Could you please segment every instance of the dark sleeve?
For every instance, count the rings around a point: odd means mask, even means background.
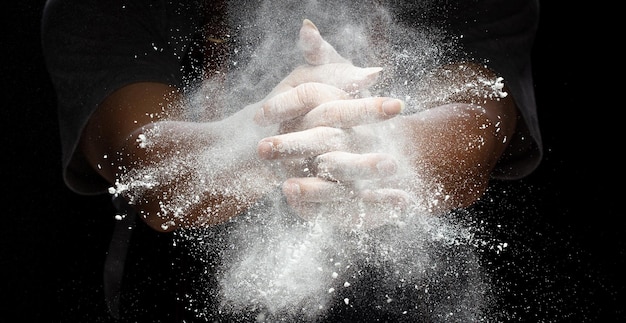
[[[459,2],[459,6],[451,11],[452,15],[448,20],[468,55],[483,62],[502,77],[515,101],[521,115],[515,136],[511,140],[509,148],[495,169],[494,177],[501,179],[514,179],[524,177],[533,171],[539,164],[543,155],[542,141],[538,122],[531,62],[531,54],[539,20],[539,0],[466,0]]]
[[[157,1],[141,1],[49,0],[45,6],[42,24],[42,43],[47,67],[57,95],[58,108],[61,136],[64,180],[72,190],[85,194],[103,193],[109,185],[89,167],[82,156],[76,149],[82,131],[91,115],[102,101],[114,91],[128,84],[148,81],[176,85],[180,82],[180,65],[168,34],[171,27],[168,23],[167,10]]]

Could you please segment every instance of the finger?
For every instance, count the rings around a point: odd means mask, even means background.
[[[304,178],[291,178],[285,181],[282,187],[283,193],[290,204],[296,205],[304,203],[321,203],[345,200],[352,198],[355,196],[354,190],[344,185],[334,182],[327,181],[319,178],[311,177]]]
[[[337,52],[332,45],[331,45],[322,38],[317,27],[309,20],[305,19],[300,30],[299,37],[299,44],[303,51],[304,57],[308,64],[315,65],[321,65],[331,63],[347,63],[348,61],[340,55]]]
[[[304,79],[310,82],[315,82],[328,84],[339,88],[348,92],[356,92],[363,89],[366,89],[375,83],[380,73],[383,69],[380,67],[358,67],[350,64],[330,63],[326,65],[302,67],[293,71],[298,77],[295,79]]]
[[[375,83],[380,73],[383,69],[379,67],[369,67],[365,68],[343,63],[332,63],[319,66],[300,66],[293,71],[268,95],[272,97],[279,93],[287,91],[301,84],[312,82],[315,83],[321,83],[331,85],[350,93],[357,94],[362,90],[366,89]]]
[[[374,123],[392,118],[401,113],[404,108],[404,102],[400,100],[382,97],[368,98],[327,102],[312,110],[302,118],[302,128],[311,128],[319,126],[324,126],[342,128],[348,128],[364,124]]]
[[[321,83],[308,82],[298,85],[267,100],[257,112],[254,118],[255,122],[260,125],[265,126],[290,120],[303,115],[321,104],[332,101],[345,99],[349,97],[346,92],[336,87]]]
[[[316,176],[329,180],[344,181],[367,180],[380,179],[386,177],[392,176],[397,173],[398,164],[395,158],[388,154],[379,153],[357,154],[336,151],[324,154],[316,157],[313,163],[313,171]]]
[[[332,151],[349,151],[347,143],[349,140],[349,133],[342,129],[326,127],[318,127],[311,129],[265,138],[260,141],[257,146],[257,151],[260,158],[269,160],[274,159],[305,158],[315,156]]]

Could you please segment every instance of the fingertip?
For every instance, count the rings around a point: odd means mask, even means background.
[[[283,183],[283,187],[282,187],[284,195],[290,200],[292,200],[296,197],[300,195],[301,191],[300,186],[296,181],[290,180],[288,180]]]
[[[302,27],[310,27],[317,31],[318,31],[318,29],[314,23],[310,20],[306,18],[303,21]]]
[[[405,106],[405,105],[404,101],[397,99],[388,99],[384,101],[383,102],[381,106],[382,112],[387,116],[393,116],[399,114],[404,110]]]
[[[304,51],[305,57],[310,56],[317,56],[316,50],[317,52],[321,46],[321,36],[316,26],[309,20],[305,19],[300,30],[299,35],[299,39],[298,43],[301,49]],[[311,58],[307,58],[307,60],[311,60]]]
[[[369,67],[364,69],[368,75],[375,74],[381,73],[380,72],[384,69],[381,67]]]
[[[282,192],[288,204],[294,207],[298,206],[301,202],[301,187],[296,181],[287,179],[282,186]]]
[[[366,68],[362,68],[361,73],[363,81],[361,81],[365,84],[371,84],[375,82],[380,74],[383,70],[383,68],[381,67],[370,67]]]
[[[318,28],[308,19],[304,19],[300,31],[300,41],[314,42],[314,46],[317,39],[320,34]],[[308,44],[311,45],[313,44]]]
[[[257,152],[260,158],[265,159],[271,159],[273,156],[275,151],[273,142],[267,139],[263,139],[258,143],[257,148]]]
[[[384,159],[376,164],[376,168],[381,176],[390,176],[394,175],[397,171],[398,166],[396,162],[394,160],[388,159]]]

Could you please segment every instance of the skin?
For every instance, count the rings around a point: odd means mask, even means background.
[[[230,169],[228,165],[207,165],[226,170],[210,179],[212,194],[205,194],[180,217],[164,213],[160,205],[170,203],[168,192],[184,191],[188,186],[195,185],[196,175],[182,173],[177,179],[150,188],[133,204],[148,225],[158,231],[171,231],[178,228],[219,224],[239,214],[276,186],[280,186],[289,204],[302,218],[311,220],[331,207],[334,220],[343,225],[370,227],[388,223],[390,214],[401,213],[421,196],[444,196],[426,210],[435,214],[471,205],[485,193],[492,169],[503,154],[516,127],[517,112],[512,97],[496,98],[477,97],[469,91],[457,93],[444,102],[433,102],[426,111],[408,115],[401,114],[405,104],[399,99],[383,97],[360,97],[354,94],[366,89],[376,81],[380,67],[362,68],[352,65],[323,40],[314,24],[305,19],[300,32],[300,45],[307,64],[297,68],[277,85],[262,101],[248,106],[231,116],[211,122],[186,122],[168,121],[162,116],[183,97],[179,90],[167,84],[151,83],[130,84],[111,94],[99,107],[84,130],[79,148],[93,168],[113,185],[121,173],[152,166],[185,153],[194,154],[208,149],[216,151],[229,148],[223,145],[224,129],[252,129],[253,135],[245,137],[243,159]],[[445,67],[432,78],[442,78],[452,86],[473,81],[478,76],[495,79],[495,74],[481,65],[463,64],[463,73],[454,65]],[[160,129],[153,149],[144,149],[136,139],[150,129]],[[395,142],[399,151],[384,151],[380,143]],[[416,177],[427,179],[416,181]]]

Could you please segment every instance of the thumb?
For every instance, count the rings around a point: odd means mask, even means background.
[[[341,56],[331,45],[322,38],[316,26],[309,20],[305,19],[300,30],[299,37],[299,45],[303,51],[304,57],[307,63],[313,65],[321,65],[331,63],[349,63],[349,61]]]

